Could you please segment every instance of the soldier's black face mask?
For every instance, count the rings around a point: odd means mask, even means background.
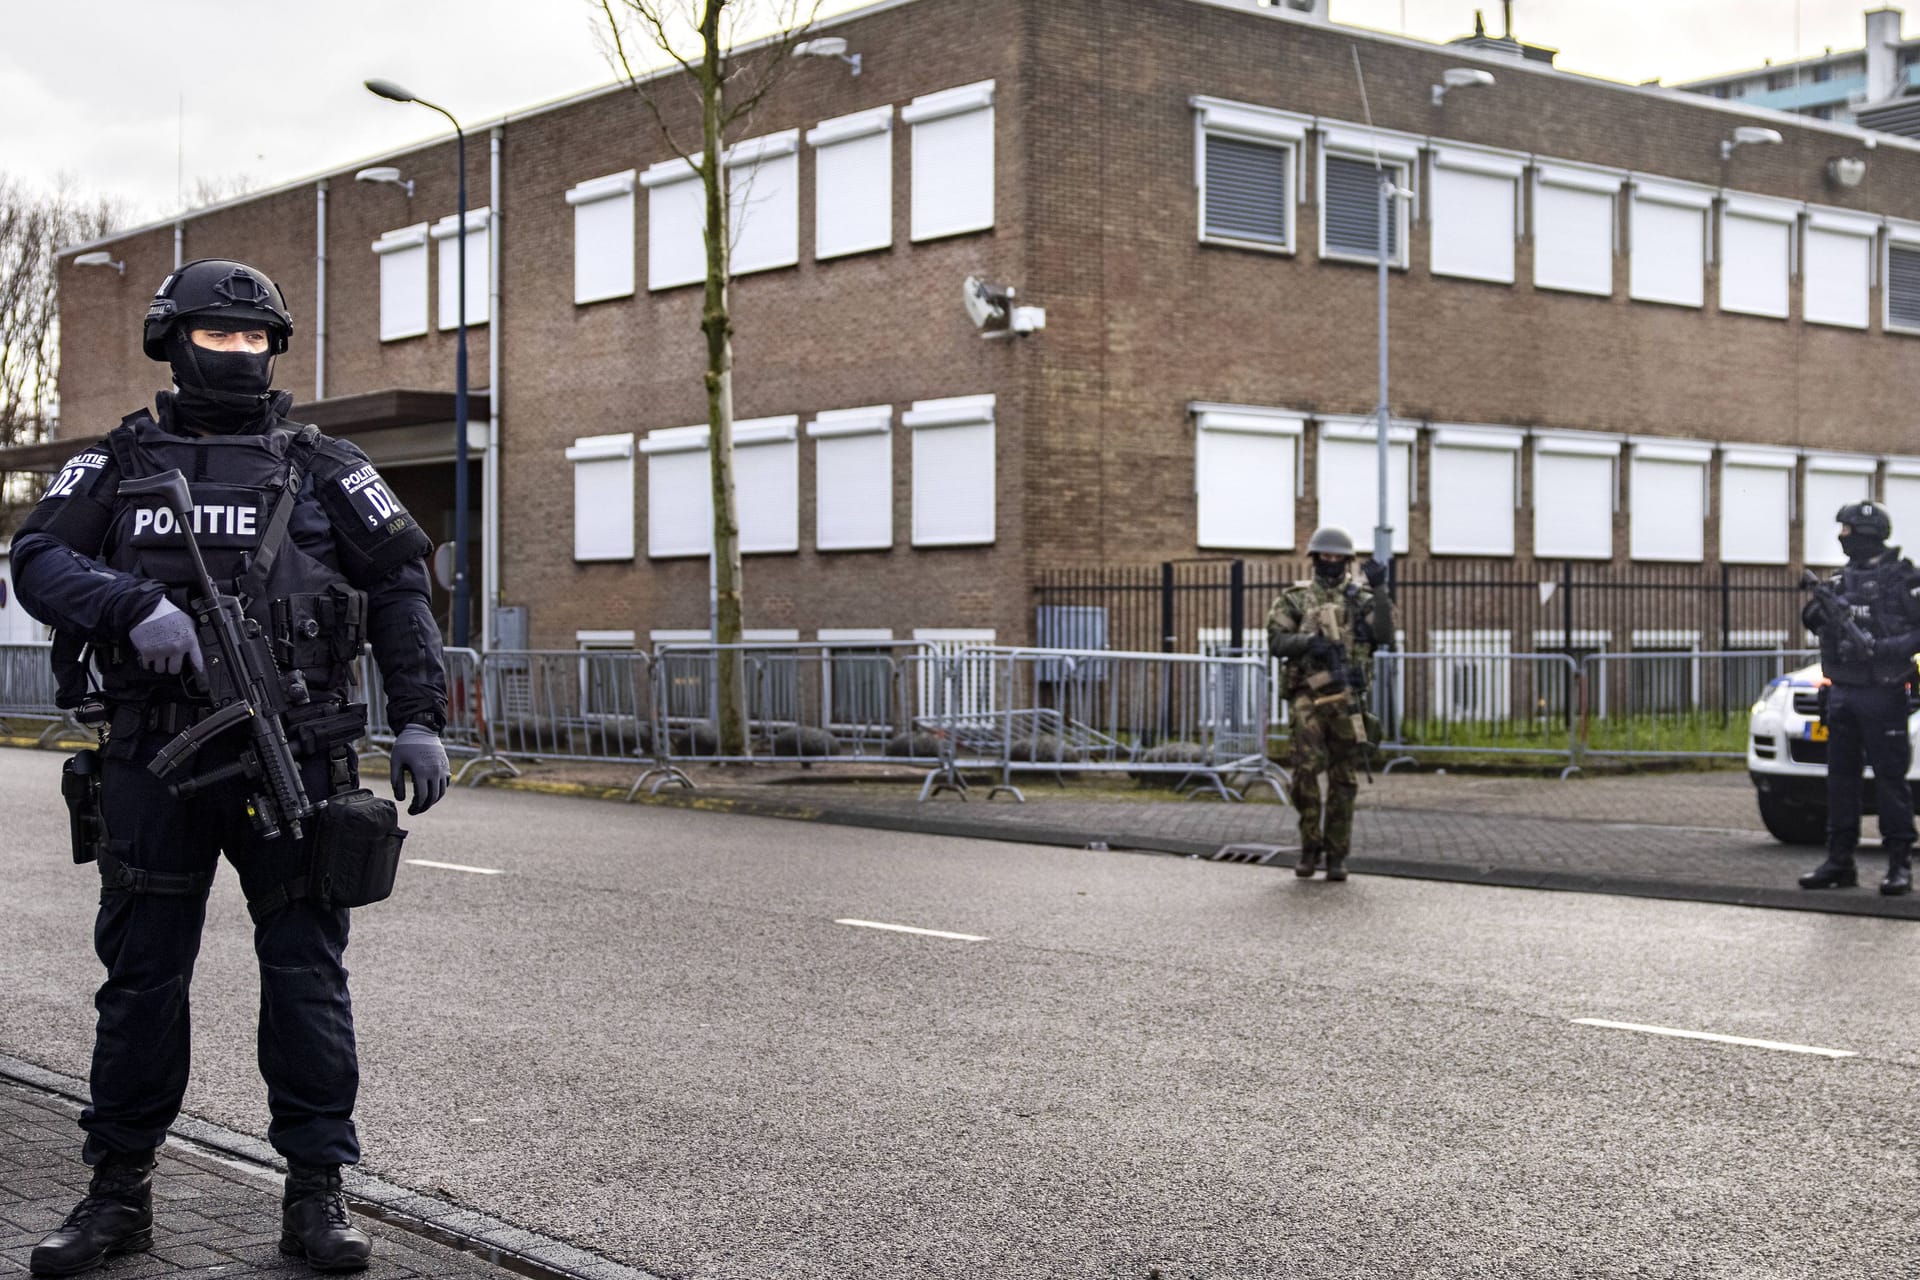
[[[177,333],[170,347],[170,365],[178,389],[174,409],[186,426],[222,434],[242,432],[258,425],[265,415],[272,378],[274,355],[264,352],[217,351],[195,345],[184,333]]]
[[[1346,575],[1348,568],[1348,560],[1340,557],[1326,557],[1315,555],[1313,559],[1314,572],[1317,578],[1324,583],[1332,584],[1341,581]]]
[[[1881,552],[1885,546],[1885,540],[1871,534],[1861,533],[1848,533],[1840,536],[1839,541],[1843,551],[1851,561],[1869,559]]]

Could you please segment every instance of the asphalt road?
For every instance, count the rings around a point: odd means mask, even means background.
[[[460,792],[415,825],[406,855],[503,873],[407,866],[394,900],[356,914],[352,963],[365,1074],[360,1115],[369,1170],[667,1276],[1174,1277],[1908,1275],[1920,1265],[1920,1150],[1910,1118],[1920,1065],[1914,925],[1905,922],[1361,877],[1335,887],[1268,868],[907,835],[500,792]],[[55,755],[0,750],[0,1051],[83,1076],[91,1039],[93,873],[67,862]],[[266,1126],[251,1044],[255,985],[245,911],[230,871],[218,880],[195,992],[197,1059],[188,1109],[251,1134]],[[1851,1051],[1844,1059],[1576,1024],[1583,1017]],[[981,936],[969,942],[837,924],[847,918]]]

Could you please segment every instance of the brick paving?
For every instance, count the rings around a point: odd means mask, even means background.
[[[304,1262],[279,1254],[279,1176],[249,1172],[233,1163],[170,1142],[159,1152],[154,1185],[154,1247],[150,1252],[117,1257],[90,1274],[109,1280],[157,1280],[186,1275],[233,1277],[263,1276],[307,1278],[315,1274]],[[85,1192],[90,1175],[78,1158],[77,1104],[0,1077],[0,1275],[27,1275],[31,1248],[60,1222]],[[479,1257],[355,1215],[376,1239],[372,1265],[360,1274],[370,1280],[507,1280],[511,1273]]]

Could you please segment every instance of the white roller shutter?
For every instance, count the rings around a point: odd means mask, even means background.
[[[490,303],[489,209],[468,210],[464,237],[466,270],[465,291],[466,296],[465,323],[470,326],[487,323]],[[454,330],[459,324],[459,250],[461,241],[458,216],[449,215],[434,225],[431,235],[439,244],[438,262],[439,288],[438,324],[441,330]]]
[[[1835,514],[1844,506],[1869,499],[1876,460],[1862,455],[1812,454],[1807,457],[1802,508],[1803,560],[1806,565],[1825,566],[1843,564],[1846,558],[1839,544]]]
[[[798,551],[798,416],[778,417],[735,421],[733,436],[733,451],[736,511],[742,553],[781,553]]]
[[[916,402],[902,417],[902,424],[912,431],[912,545],[919,546],[991,544],[995,539],[995,398],[989,395]]]
[[[1511,556],[1515,552],[1516,461],[1525,436],[1518,431],[1437,424],[1430,437],[1430,479],[1428,499],[1430,518],[1430,550],[1435,554]]]
[[[1818,210],[1809,212],[1805,226],[1803,312],[1806,322],[1854,328],[1867,328],[1870,308],[1871,268],[1877,221],[1854,215]]]
[[[1706,212],[1712,201],[1711,193],[1703,189],[1636,178],[1632,191],[1630,245],[1630,296],[1636,300],[1694,307],[1703,306],[1706,239]]]
[[[1517,231],[1518,182],[1525,165],[1524,157],[1447,146],[1433,152],[1430,195],[1432,273],[1511,284],[1514,280],[1514,247]]]
[[[575,302],[579,304],[632,295],[635,288],[635,204],[636,170],[630,170],[582,183],[566,191],[565,199],[574,211]]]
[[[1722,455],[1720,514],[1720,560],[1735,564],[1787,564],[1790,552],[1791,488],[1797,455],[1789,451],[1730,447]]]
[[[883,549],[893,545],[893,450],[890,405],[822,412],[807,425],[807,435],[815,441],[816,475],[816,548],[821,551]]]
[[[1195,484],[1197,515],[1197,545],[1203,548],[1285,550],[1294,548],[1298,450],[1304,425],[1304,415],[1251,407],[1195,405]]]
[[[902,119],[912,126],[911,239],[919,241],[991,228],[994,224],[995,164],[994,81],[985,81],[917,98],[902,110]]]
[[[704,219],[704,189],[695,166],[678,158],[654,165],[642,173],[638,181],[648,190],[648,289],[658,291],[705,280]]]
[[[576,561],[631,560],[635,553],[635,519],[634,436],[631,432],[576,439],[564,454],[574,465],[574,557]]]
[[[792,266],[798,263],[798,130],[792,130],[739,143],[728,151],[725,160],[728,189],[732,273],[736,276]]]
[[[1891,458],[1885,463],[1883,499],[1892,523],[1894,544],[1907,546],[1920,546],[1920,458]]]
[[[709,555],[712,545],[711,476],[705,425],[652,431],[640,443],[640,449],[648,458],[648,554],[651,559]]]
[[[1532,231],[1534,243],[1534,285],[1539,288],[1612,296],[1613,288],[1616,197],[1625,177],[1622,173],[1543,163],[1537,166]]]
[[[1619,441],[1605,437],[1570,433],[1536,433],[1534,440],[1534,554],[1541,558],[1590,559],[1612,559]]]
[[[386,233],[370,247],[379,259],[380,289],[380,339],[384,342],[425,334],[428,330],[428,225],[424,222]]]
[[[1712,452],[1711,445],[1683,441],[1633,441],[1630,477],[1630,557],[1635,560],[1696,563],[1704,560],[1704,527],[1706,515],[1707,471]]]
[[[1320,426],[1316,478],[1318,501],[1317,526],[1338,525],[1349,530],[1358,551],[1369,554],[1373,549],[1373,532],[1378,516],[1378,471],[1376,429],[1370,420],[1323,420]],[[1415,434],[1411,426],[1395,424],[1389,430],[1388,506],[1393,526],[1393,551],[1403,553],[1409,548],[1409,522],[1411,457]]]
[[[1720,247],[1720,307],[1724,311],[1785,319],[1789,314],[1792,231],[1798,216],[1798,205],[1729,193],[1723,204]]]
[[[892,244],[892,106],[886,106],[822,122],[806,134],[807,143],[814,148],[816,185],[815,197],[815,255],[822,259],[886,248]]]

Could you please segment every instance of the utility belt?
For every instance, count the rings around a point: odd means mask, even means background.
[[[351,744],[366,731],[366,705],[326,703],[313,710],[298,708],[282,717],[295,755],[309,758],[324,753],[330,758],[330,795],[312,815],[310,831],[295,860],[302,870],[249,902],[249,910],[256,921],[304,897],[323,909],[365,906],[391,895],[405,831],[399,828],[396,805],[355,784]],[[110,837],[101,802],[102,751],[88,748],[67,759],[63,767],[62,794],[69,811],[74,863],[98,862],[104,889],[156,895],[198,895],[206,891],[211,875],[153,872],[128,864],[129,843]],[[211,714],[211,709],[177,702],[114,707],[111,733],[130,737],[143,731],[177,733]]]

